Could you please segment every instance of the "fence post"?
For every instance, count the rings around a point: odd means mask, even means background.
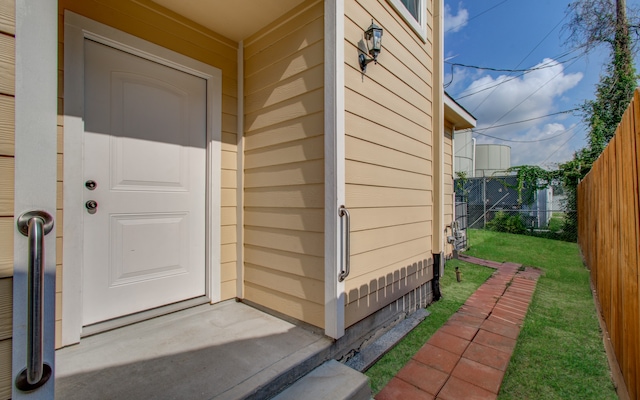
[[[483,228],[486,228],[487,220],[486,216],[487,212],[487,208],[486,189],[486,175],[485,177],[483,172],[483,189],[482,193],[483,205],[483,219],[484,223],[483,224]]]

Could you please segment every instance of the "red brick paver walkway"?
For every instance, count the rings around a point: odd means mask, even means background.
[[[540,274],[538,270],[527,268],[522,272],[519,264],[493,262],[470,257],[460,256],[461,260],[490,267],[497,270],[427,342],[384,388],[374,399],[379,400],[410,400],[414,399],[469,400],[496,399],[501,384]]]

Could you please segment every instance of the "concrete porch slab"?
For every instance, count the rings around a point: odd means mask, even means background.
[[[290,383],[324,361],[332,343],[330,339],[240,303],[230,301],[214,305],[202,305],[83,339],[80,344],[56,351],[56,397],[67,399],[102,399],[106,398],[129,399],[155,398],[170,399],[225,399],[265,398],[278,392],[282,387],[273,387],[274,380],[281,386]],[[292,379],[282,379],[283,374],[290,374]]]

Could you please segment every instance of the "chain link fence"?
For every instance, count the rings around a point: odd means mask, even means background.
[[[551,188],[536,191],[525,186],[519,191],[516,176],[493,176],[486,177],[456,179],[454,185],[456,193],[456,217],[461,230],[463,226],[469,229],[486,229],[510,233],[537,236],[553,239],[576,242],[577,236],[576,211],[566,209],[564,197],[559,190]],[[467,248],[465,243],[461,248]]]

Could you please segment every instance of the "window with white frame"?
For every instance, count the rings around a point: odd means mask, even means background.
[[[424,40],[426,40],[426,0],[389,0],[390,3],[419,36]]]

